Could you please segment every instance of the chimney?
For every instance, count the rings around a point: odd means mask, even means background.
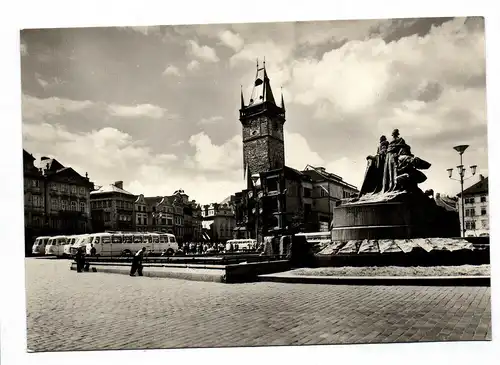
[[[123,189],[123,181],[116,181],[113,185],[118,188],[121,189]]]
[[[481,173],[479,176],[480,181],[483,181],[484,179],[484,177]]]
[[[51,158],[44,156],[40,158],[41,161],[48,160]]]

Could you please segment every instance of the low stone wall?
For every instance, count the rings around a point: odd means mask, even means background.
[[[186,265],[184,266],[172,264],[145,264],[143,267],[143,275],[147,277],[155,277],[174,278],[187,280],[206,281],[225,283],[240,283],[257,281],[259,275],[268,274],[290,270],[292,265],[286,260],[273,261],[253,263],[244,263],[224,266],[218,265]],[[128,275],[130,271],[130,264],[105,263],[91,262],[89,265],[89,272],[101,272]],[[76,271],[76,264],[72,263],[70,269]]]

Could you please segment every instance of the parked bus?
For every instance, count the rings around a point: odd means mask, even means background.
[[[82,235],[77,235],[69,237],[68,238],[68,242],[64,247],[64,256],[69,257],[71,257],[76,254],[76,252],[79,247],[84,247],[82,248],[86,249],[86,241],[89,235],[87,234],[80,234]]]
[[[178,249],[178,244],[173,234],[165,233],[124,232],[106,232],[104,233],[97,233],[89,235],[86,245],[86,254],[91,255],[92,244],[95,249],[96,256],[131,256],[143,247],[146,247],[146,251],[151,254],[160,254],[164,252],[170,255],[174,254]]]
[[[54,236],[49,239],[45,248],[45,255],[54,255],[58,257],[62,257],[64,253],[64,246],[67,242],[68,241],[67,236]]]
[[[254,239],[231,239],[226,242],[226,247],[228,248],[232,244],[234,252],[235,251],[246,251],[255,250],[257,245],[257,241]]]
[[[41,236],[36,238],[32,247],[32,253],[36,255],[44,255],[45,253],[45,248],[50,238],[49,236]]]

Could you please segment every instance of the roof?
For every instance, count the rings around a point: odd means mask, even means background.
[[[456,201],[455,203],[452,199],[440,194],[436,194],[435,201],[437,205],[444,208],[448,211],[457,211]]]
[[[108,184],[108,185],[103,186],[97,190],[91,192],[90,194],[94,194],[111,193],[119,193],[133,196],[135,195],[123,189],[119,188],[112,184]]]
[[[26,160],[34,161],[35,159],[32,154],[28,153],[24,148],[23,150],[23,159]]]
[[[315,182],[321,181],[325,180],[333,182],[353,189],[358,190],[357,187],[344,181],[341,177],[332,173],[327,172],[323,167],[316,167],[309,165],[307,165],[304,170],[303,173],[311,177],[314,183]]]
[[[481,180],[463,191],[463,196],[468,195],[487,194],[488,192],[488,177],[484,178],[483,179],[481,175]],[[457,196],[461,196],[460,192]]]

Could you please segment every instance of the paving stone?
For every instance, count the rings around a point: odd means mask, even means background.
[[[26,259],[28,348],[33,351],[56,351],[118,349],[135,349],[289,345],[310,344],[371,343],[462,340],[491,340],[491,319],[490,288],[479,287],[353,286],[266,283],[224,284],[160,278],[136,277],[99,273],[77,273],[69,270],[69,261]]]

